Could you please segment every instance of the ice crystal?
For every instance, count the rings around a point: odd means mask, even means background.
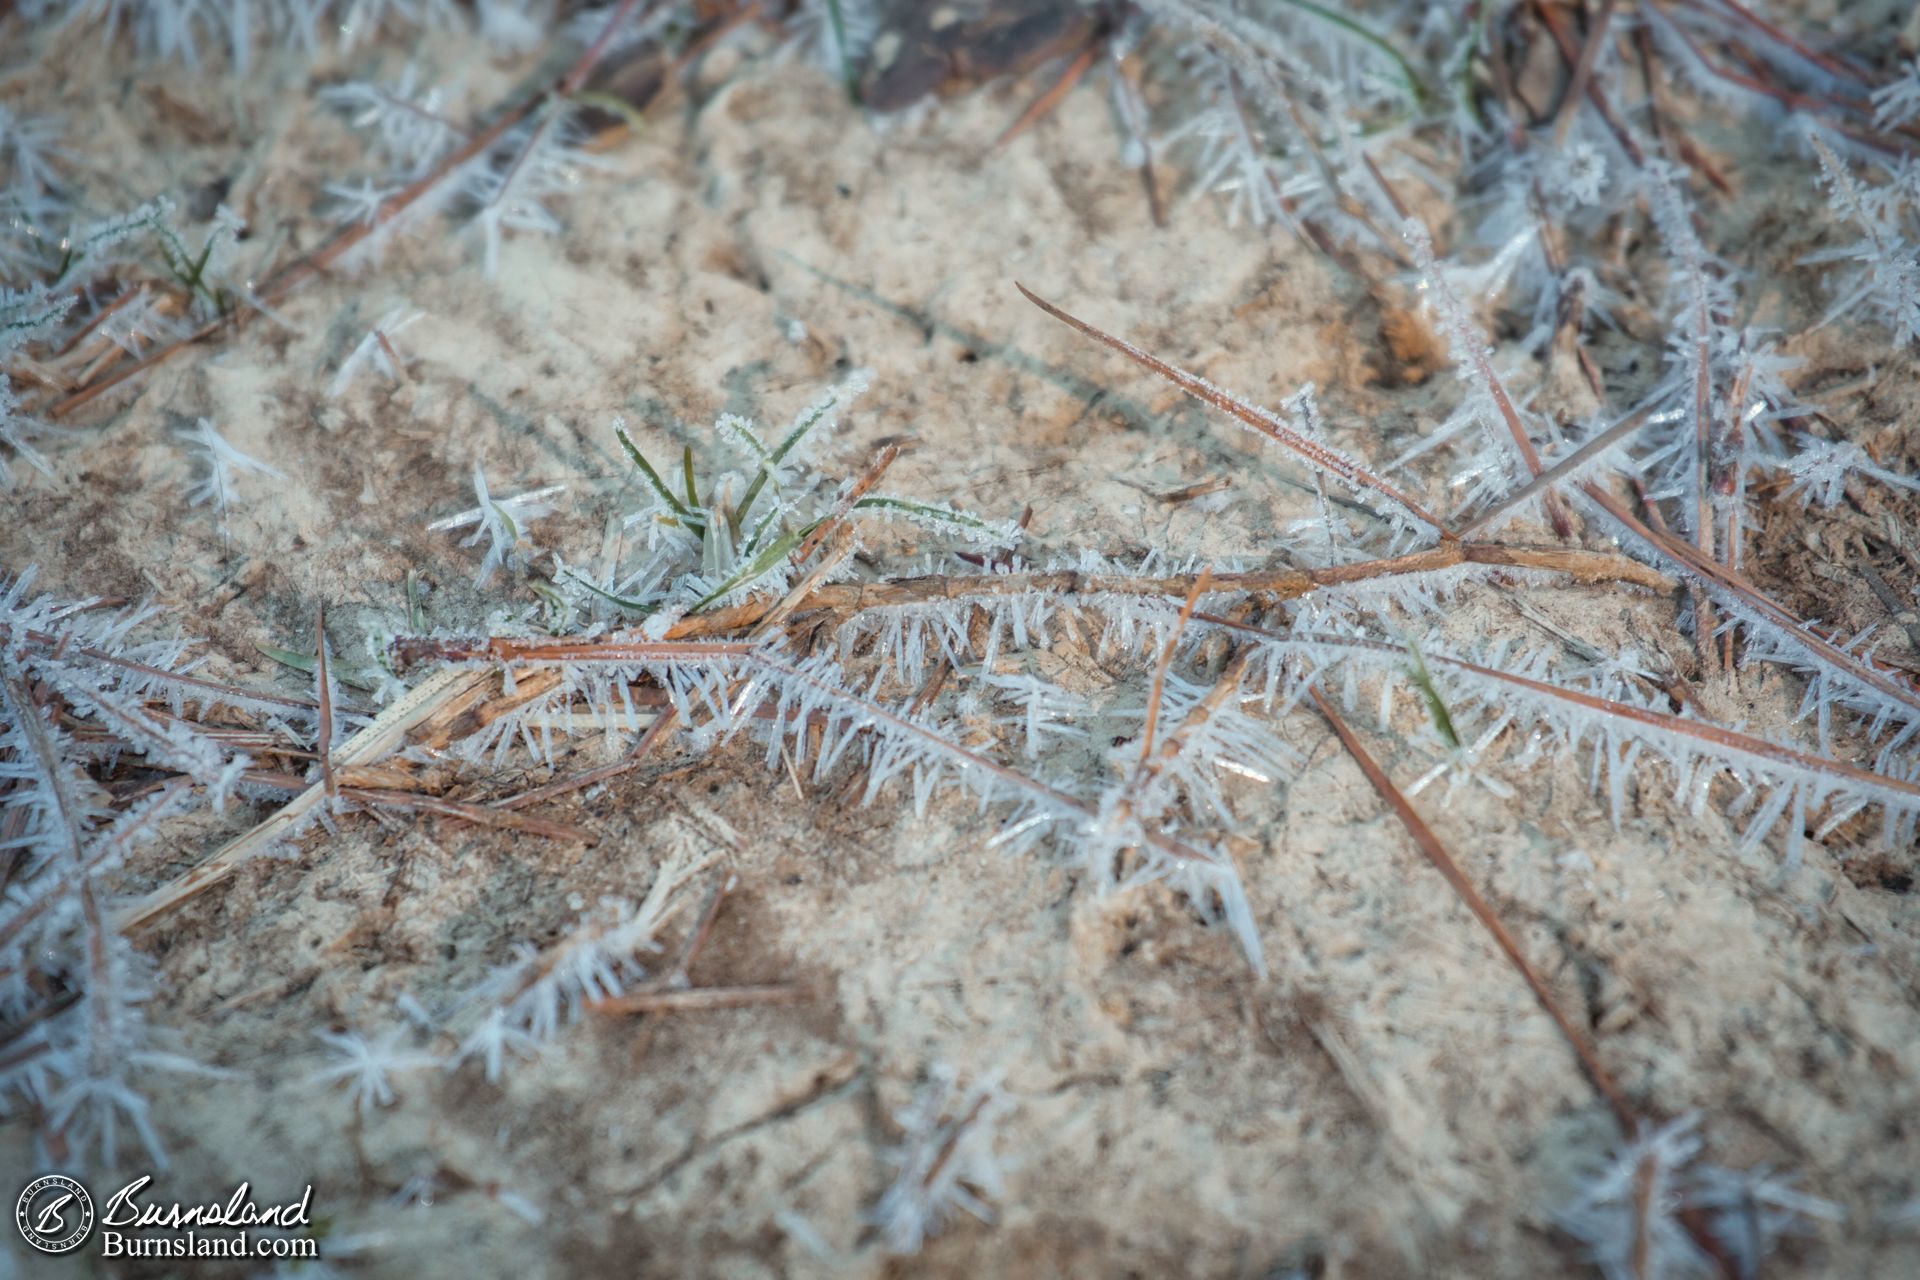
[[[551,513],[555,508],[548,500],[564,491],[565,485],[549,486],[510,497],[495,499],[486,481],[483,466],[476,461],[471,482],[478,506],[428,524],[428,530],[437,532],[475,526],[475,532],[461,542],[461,546],[473,546],[485,541],[489,547],[476,576],[476,585],[485,585],[501,567],[521,563],[531,542],[522,525]]]
[[[370,365],[391,382],[400,380],[405,361],[398,354],[392,339],[424,316],[419,312],[406,313],[403,309],[395,309],[388,312],[358,343],[340,367],[327,390],[328,398],[337,398],[346,392],[362,369]]]
[[[389,1029],[370,1042],[355,1032],[316,1031],[316,1036],[326,1044],[337,1061],[310,1074],[307,1083],[318,1085],[340,1085],[347,1088],[361,1114],[393,1104],[396,1096],[391,1080],[395,1074],[438,1066],[433,1055],[403,1047],[410,1031],[402,1026]]]
[[[872,1214],[891,1253],[913,1255],[959,1211],[987,1222],[993,1221],[991,1202],[1004,1194],[997,1144],[998,1128],[1013,1105],[992,1074],[962,1089],[952,1066],[937,1064],[911,1104],[894,1116],[902,1131],[902,1143],[886,1155],[897,1174]]]
[[[210,504],[223,530],[237,499],[236,477],[243,472],[284,480],[285,474],[271,465],[242,452],[223,437],[209,419],[203,417],[191,428],[182,433],[189,442],[203,473],[199,481],[188,493],[190,505]]]

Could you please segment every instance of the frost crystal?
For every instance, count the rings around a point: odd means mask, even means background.
[[[337,398],[349,388],[361,369],[370,365],[390,381],[400,381],[402,364],[395,364],[399,357],[391,339],[424,316],[421,312],[405,313],[401,308],[387,313],[378,324],[363,337],[341,366],[327,389],[328,398]]]
[[[926,1239],[938,1233],[956,1211],[963,1211],[987,1223],[994,1221],[990,1202],[1005,1195],[996,1147],[999,1125],[1013,1106],[993,1075],[961,1090],[952,1067],[938,1063],[912,1103],[894,1116],[903,1131],[901,1144],[885,1157],[898,1172],[873,1213],[889,1251],[902,1256],[918,1253]]]
[[[188,493],[191,506],[211,503],[223,529],[236,497],[236,478],[239,473],[252,473],[284,480],[285,474],[271,465],[243,453],[224,438],[208,418],[200,418],[194,427],[182,433],[191,443],[204,472],[202,478]]]
[[[461,546],[473,546],[484,540],[488,543],[488,551],[476,576],[476,585],[485,585],[500,567],[520,563],[523,546],[531,546],[522,524],[549,514],[555,509],[548,499],[564,491],[565,485],[550,486],[511,497],[493,499],[481,465],[476,461],[472,481],[478,506],[428,524],[429,531],[445,531],[476,525],[476,531],[461,542]]]
[[[361,1115],[392,1104],[396,1098],[390,1078],[395,1074],[437,1066],[437,1061],[432,1055],[402,1047],[409,1030],[404,1026],[389,1029],[370,1043],[355,1032],[338,1033],[321,1031],[315,1033],[333,1052],[338,1061],[307,1076],[308,1084],[340,1084],[348,1088]]]

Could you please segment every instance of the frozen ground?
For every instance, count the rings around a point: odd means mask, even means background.
[[[699,760],[664,750],[650,768],[538,812],[594,834],[591,846],[406,815],[349,818],[241,871],[139,936],[160,977],[150,1016],[228,1078],[147,1077],[177,1197],[313,1184],[334,1264],[353,1275],[1561,1275],[1579,1255],[1549,1219],[1611,1137],[1610,1119],[1526,986],[1431,870],[1325,724],[1305,716],[1280,730],[1303,762],[1284,791],[1235,783],[1244,818],[1228,835],[1272,969],[1258,980],[1231,939],[1162,887],[1096,901],[1069,868],[989,848],[998,821],[949,796],[920,818],[894,797],[857,808],[857,787],[767,768],[746,743]],[[724,410],[781,422],[853,367],[873,375],[827,461],[852,475],[884,441],[902,446],[888,485],[1010,520],[1030,505],[1029,553],[1263,557],[1312,500],[1273,450],[1028,306],[1015,282],[1263,404],[1315,382],[1337,439],[1359,456],[1389,458],[1446,415],[1460,392],[1423,320],[1279,228],[1229,227],[1221,201],[1185,197],[1167,165],[1168,228],[1156,228],[1103,94],[1085,89],[1003,151],[991,144],[1041,82],[1003,83],[876,123],[808,64],[748,57],[753,42],[722,48],[561,204],[563,236],[509,235],[492,281],[438,224],[369,271],[318,280],[259,321],[89,405],[49,449],[55,471],[0,494],[0,563],[60,592],[155,600],[208,642],[215,676],[298,695],[309,687],[258,648],[310,649],[315,603],[325,600],[338,654],[405,611],[411,573],[432,625],[469,627],[508,595],[472,584],[481,553],[426,525],[469,505],[476,460],[500,494],[565,483],[565,509],[533,526],[540,545],[590,563],[642,495],[607,428],[617,414],[662,458]],[[1891,1276],[1918,1273],[1920,1028],[1912,851],[1820,842],[1786,875],[1777,841],[1736,856],[1740,822],[1712,806],[1695,815],[1651,772],[1617,828],[1575,765],[1421,797],[1429,818],[1649,1114],[1704,1113],[1715,1163],[1789,1169],[1847,1215],[1784,1245],[1766,1275]],[[316,1031],[393,1026],[402,994],[434,1008],[604,894],[637,900],[673,857],[708,860],[694,902],[725,872],[737,878],[689,975],[698,986],[799,984],[803,1002],[589,1020],[497,1084],[470,1066],[397,1074],[395,1103],[360,1113],[347,1093],[309,1078],[330,1063]],[[353,168],[357,151],[339,120],[313,107],[307,68],[266,56],[247,81],[150,73],[62,44],[60,61],[6,73],[13,109],[59,115],[95,199],[124,205],[159,191],[240,210],[273,258],[316,244],[315,186]],[[935,1062],[1005,1081],[995,1222],[960,1218],[910,1260],[889,1257],[870,1224],[903,1108]],[[1447,637],[1587,644],[1686,668],[1681,597],[1559,579],[1466,593],[1441,622]],[[1893,539],[1885,574],[1912,583],[1914,503],[1876,489],[1817,526],[1787,507],[1754,549],[1754,574],[1805,611],[1850,631],[1886,617],[1852,564]],[[1790,338],[1801,387],[1891,467],[1912,469],[1913,357],[1878,346],[1867,369],[1846,322]],[[1762,139],[1713,135],[1740,188],[1709,217],[1752,264],[1793,260],[1820,195],[1768,184]],[[288,479],[243,475],[227,530],[185,500],[195,475],[179,431],[201,417]],[[129,868],[131,890],[161,885],[268,809],[181,824]],[[393,310],[422,313],[393,343],[412,361],[399,383],[367,371],[337,400],[326,387],[365,332]],[[1798,683],[1758,669],[1714,709],[1763,732],[1792,719]],[[1030,661],[1069,691],[1111,683],[1101,657],[1071,637]],[[1431,763],[1411,702],[1373,749],[1404,783]],[[445,54],[484,103],[514,82],[477,52]],[[1811,282],[1785,274],[1769,305],[1802,323],[1824,307]],[[0,1129],[0,1168],[34,1167],[34,1128],[22,1117]],[[1920,657],[1894,625],[1880,656],[1911,669]],[[1657,335],[1659,314],[1629,299],[1622,322]],[[916,533],[877,532],[874,553],[913,550]]]

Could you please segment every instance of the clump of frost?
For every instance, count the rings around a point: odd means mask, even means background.
[[[1815,1220],[1842,1221],[1845,1214],[1833,1203],[1798,1191],[1793,1180],[1767,1170],[1743,1171],[1693,1163],[1703,1148],[1698,1115],[1688,1115],[1652,1130],[1625,1145],[1588,1172],[1572,1201],[1554,1215],[1558,1225],[1581,1242],[1608,1280],[1678,1280],[1722,1274],[1682,1220],[1690,1210],[1706,1213],[1714,1240],[1743,1278],[1761,1275],[1761,1263],[1785,1237],[1804,1234]]]
[[[405,361],[399,357],[392,340],[398,334],[424,316],[421,312],[406,313],[400,308],[388,312],[360,341],[342,364],[327,389],[328,398],[338,398],[351,386],[361,369],[370,365],[390,381],[399,381]]]
[[[522,527],[524,523],[552,513],[554,506],[546,500],[564,491],[565,485],[553,485],[511,497],[493,498],[482,465],[476,461],[472,479],[477,506],[433,522],[426,527],[436,533],[477,525],[475,532],[461,542],[461,546],[474,546],[485,540],[489,548],[476,577],[476,585],[485,585],[501,566],[521,564],[530,541]]]
[[[203,417],[191,428],[183,432],[204,475],[188,494],[190,505],[197,507],[210,502],[223,530],[237,497],[236,479],[240,473],[251,473],[284,480],[285,474],[269,464],[244,453],[224,438],[209,419]]]
[[[1803,505],[1817,501],[1822,507],[1832,507],[1844,499],[1846,479],[1853,475],[1867,476],[1886,484],[1920,492],[1920,480],[1880,466],[1858,445],[1850,441],[1815,440],[1807,440],[1794,454],[1778,463],[1794,478],[1787,494],[1798,494]]]
[[[895,1114],[903,1140],[884,1157],[898,1172],[872,1214],[890,1252],[899,1255],[917,1254],[926,1240],[939,1232],[958,1209],[990,1224],[994,1219],[990,1202],[1005,1195],[997,1146],[999,1126],[1013,1106],[994,1074],[962,1089],[952,1066],[937,1064],[909,1106]]]
[[[1871,91],[1871,102],[1875,112],[1874,123],[1877,129],[1894,130],[1920,117],[1920,60],[1909,59],[1906,70],[1896,78]]]
[[[25,344],[55,329],[75,303],[72,297],[57,297],[39,284],[23,290],[0,289],[0,365]],[[51,464],[30,441],[50,430],[46,425],[22,412],[8,374],[0,367],[0,440],[18,459],[44,474],[52,474]],[[6,453],[0,452],[0,488],[10,484],[14,476]]]
[[[489,1082],[501,1079],[510,1053],[528,1056],[553,1039],[560,1028],[577,1020],[588,1001],[614,998],[647,975],[639,956],[658,950],[657,935],[681,907],[680,889],[711,860],[675,858],[661,868],[646,898],[638,904],[609,896],[582,912],[560,940],[541,951],[523,943],[518,958],[489,976],[472,995],[480,1010],[477,1024],[466,1035],[448,1067],[477,1058]]]
[[[438,1066],[435,1056],[403,1045],[410,1029],[401,1024],[369,1041],[354,1031],[339,1032],[317,1031],[315,1035],[329,1047],[331,1062],[308,1075],[307,1084],[341,1085],[347,1088],[362,1116],[396,1101],[391,1078],[396,1074]]]
[[[1864,236],[1855,243],[1817,252],[1803,260],[1809,263],[1846,262],[1855,264],[1852,274],[1841,283],[1826,322],[1866,305],[1892,332],[1895,346],[1904,346],[1920,338],[1920,255],[1915,249],[1916,236],[1907,230],[1908,205],[1898,185],[1871,194],[1818,134],[1809,132],[1807,138],[1819,161],[1828,191],[1831,209]]]

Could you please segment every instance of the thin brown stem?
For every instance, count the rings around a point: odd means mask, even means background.
[[[325,605],[323,600],[317,609],[315,630],[316,638],[316,669],[318,701],[318,723],[317,754],[325,792],[330,801],[339,799],[339,790],[332,764],[334,725],[332,690],[325,623]]]
[[[1140,779],[1152,757],[1156,732],[1163,699],[1165,682],[1182,634],[1193,614],[1199,598],[1206,592],[1211,580],[1211,570],[1203,571],[1188,593],[1173,630],[1156,665],[1142,738],[1141,753],[1135,774],[1136,782]]]
[[[1580,101],[1585,97],[1599,53],[1603,49],[1617,0],[1603,0],[1580,53],[1558,111],[1553,134],[1553,146],[1558,148],[1564,145],[1577,112]]]
[[[996,150],[1004,149],[1034,124],[1052,112],[1085,75],[1092,66],[1098,54],[1101,40],[1097,37],[1085,45],[1057,79],[1030,104],[1001,134],[994,144]]]
[[[1601,1060],[1595,1047],[1560,1007],[1550,988],[1536,971],[1495,911],[1468,879],[1433,830],[1366,749],[1349,725],[1318,688],[1311,688],[1309,695],[1382,799],[1392,808],[1421,852],[1473,914],[1516,969],[1569,1044],[1593,1086],[1613,1112],[1623,1131],[1630,1136],[1638,1132],[1638,1119],[1623,1092]]]
[[[1145,351],[1070,314],[1014,282],[1021,294],[1042,311],[1164,378],[1203,403],[1224,412],[1304,458],[1312,466],[1357,489],[1371,490],[1437,533],[1444,540],[1454,537],[1439,519],[1402,491],[1321,443],[1302,434],[1272,412],[1247,403],[1192,374],[1171,365]]]
[[[452,801],[443,798],[402,791],[350,788],[343,788],[340,795],[370,805],[436,814],[483,826],[518,831],[551,839],[593,844],[594,836],[578,828],[512,814],[492,806]]]

